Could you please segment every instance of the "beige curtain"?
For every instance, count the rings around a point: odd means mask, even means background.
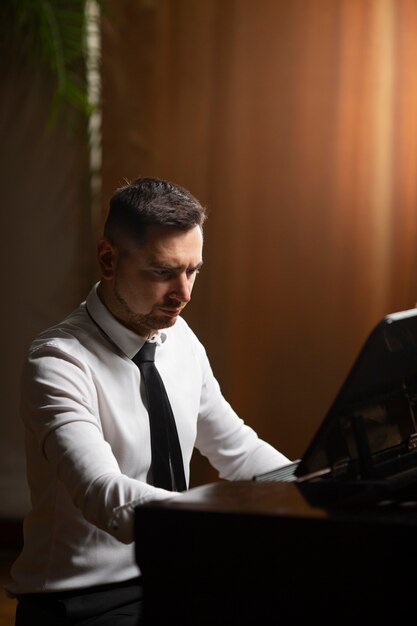
[[[110,192],[125,179],[146,173],[166,177],[186,185],[208,205],[211,214],[206,229],[205,266],[186,317],[204,342],[225,393],[238,412],[266,438],[293,458],[302,455],[371,327],[387,312],[413,307],[417,299],[416,241],[417,101],[417,2],[411,0],[146,0],[133,2],[112,2],[103,24],[103,68],[104,212]],[[195,474],[197,482],[214,476],[199,464]]]

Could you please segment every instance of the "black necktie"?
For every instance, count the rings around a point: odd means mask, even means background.
[[[150,425],[153,477],[153,485],[172,491],[186,491],[186,483],[181,449],[175,422],[170,403],[162,380],[154,362],[155,357],[156,343],[145,342],[140,351],[131,359],[140,369],[145,385]]]

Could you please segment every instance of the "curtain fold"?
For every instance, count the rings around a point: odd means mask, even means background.
[[[104,23],[104,92],[103,131],[105,140],[103,180],[109,196],[116,180],[144,173],[167,177],[187,186],[209,206],[205,248],[206,261],[186,316],[206,345],[224,391],[240,414],[264,436],[290,456],[300,456],[319,424],[368,332],[381,316],[393,311],[413,307],[417,299],[416,221],[417,105],[417,3],[412,0],[228,0],[161,0],[157,2],[117,3],[118,21]],[[263,360],[255,364],[249,356],[259,342],[265,347]]]

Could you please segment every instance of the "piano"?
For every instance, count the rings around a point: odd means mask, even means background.
[[[143,575],[144,593],[144,626],[157,626],[171,622],[189,626],[300,624],[307,620],[320,624],[401,624],[414,618],[417,581],[417,434],[416,409],[417,387],[417,309],[387,315],[370,333],[336,397],[301,459],[283,468],[257,476],[253,480],[231,483],[221,481],[192,489],[169,501],[148,503],[135,510],[135,555]]]

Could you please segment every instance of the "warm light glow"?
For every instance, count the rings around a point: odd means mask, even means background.
[[[387,295],[387,280],[391,258],[391,230],[393,162],[393,131],[394,119],[393,115],[394,85],[394,23],[393,0],[377,0],[374,11],[371,35],[371,59],[370,74],[373,79],[371,84],[373,90],[371,103],[373,122],[373,177],[371,181],[371,212],[373,239],[369,241],[373,249],[374,298],[376,310],[384,306]]]

